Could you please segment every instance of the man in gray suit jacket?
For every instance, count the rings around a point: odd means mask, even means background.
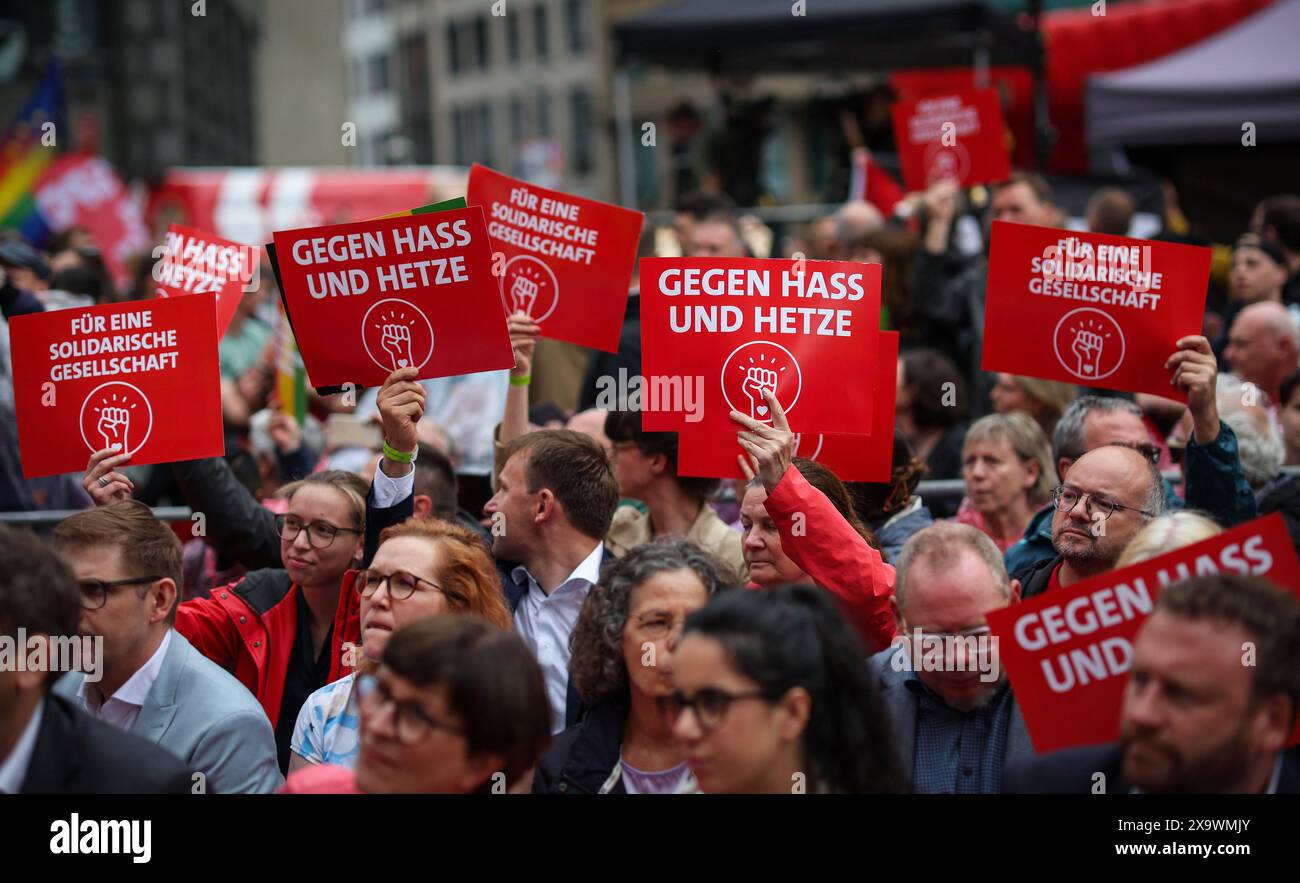
[[[55,529],[55,543],[77,578],[82,593],[81,634],[102,638],[102,656],[85,672],[69,672],[56,685],[55,692],[76,701],[93,717],[152,741],[184,761],[191,772],[194,789],[214,793],[272,793],[282,785],[272,727],[260,703],[238,680],[197,651],[184,636],[172,629],[181,577],[181,548],[178,538],[141,503],[125,500],[70,516]]]
[[[998,793],[1004,767],[1035,755],[1024,722],[1001,666],[985,617],[989,612],[1019,601],[1019,583],[1009,579],[1001,555],[989,537],[973,527],[951,522],[937,522],[911,536],[897,558],[895,595],[892,600],[901,642],[868,660],[892,722],[897,754],[917,793]]]

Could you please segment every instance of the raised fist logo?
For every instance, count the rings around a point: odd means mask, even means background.
[[[121,453],[134,454],[144,447],[152,431],[152,407],[142,391],[132,384],[120,381],[111,381],[94,388],[83,402],[79,420],[82,439],[92,453],[107,448]]]
[[[753,419],[768,423],[773,419],[770,407],[764,397],[765,390],[773,394],[787,413],[794,407],[802,388],[801,370],[792,353],[781,345],[767,341],[754,341],[742,345],[732,352],[725,361],[722,373],[722,388],[725,401],[730,408],[747,414]]]
[[[431,322],[419,308],[405,300],[391,298],[378,301],[370,307],[363,318],[361,331],[364,348],[374,363],[386,373],[411,366],[422,368],[431,356],[434,344],[434,336]]]
[[[103,447],[112,449],[120,452],[130,450],[127,441],[127,435],[130,423],[130,412],[124,407],[105,407],[100,410],[100,415],[97,428],[104,442]]]
[[[381,345],[383,349],[391,358],[393,370],[406,367],[413,364],[411,352],[411,330],[408,325],[400,324],[384,324],[381,328],[382,332]]]
[[[1086,307],[1068,312],[1055,327],[1053,344],[1054,351],[1061,366],[1072,376],[1084,381],[1094,381],[1110,376],[1118,369],[1125,356],[1125,339],[1119,324],[1110,315],[1096,308]]]
[[[750,406],[750,417],[761,420],[769,418],[769,408],[765,401],[763,390],[767,388],[775,397],[778,377],[777,372],[773,370],[755,366],[749,366],[746,370],[746,375],[742,385],[742,390],[749,400]]]
[[[516,275],[513,281],[511,291],[511,296],[513,304],[513,312],[522,312],[531,317],[539,290],[539,285],[533,280],[521,275]]]
[[[501,278],[503,305],[509,314],[523,312],[539,325],[553,313],[558,303],[558,282],[554,273],[548,265],[537,258],[526,255],[518,255],[507,261]]]

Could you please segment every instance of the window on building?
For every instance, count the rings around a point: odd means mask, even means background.
[[[594,169],[595,134],[592,117],[592,101],[590,93],[584,88],[575,88],[569,94],[570,121],[572,169],[576,174],[585,175],[590,174]]]
[[[564,6],[565,14],[565,27],[567,39],[567,45],[570,52],[580,53],[588,49],[587,14],[587,0],[565,0]]]
[[[521,59],[521,45],[519,21],[519,16],[508,14],[504,17],[505,21],[507,56],[510,64],[518,64]]]
[[[539,137],[546,138],[552,136],[552,125],[551,96],[544,91],[540,91],[536,98],[536,132]]]
[[[445,35],[447,64],[449,73],[458,73],[461,69],[457,25],[453,22],[449,22],[445,27]]]
[[[368,64],[368,82],[370,94],[380,94],[390,92],[392,87],[391,76],[391,57],[385,53],[379,53],[370,57]]]
[[[548,30],[549,22],[548,12],[545,4],[539,3],[533,8],[533,24],[535,48],[535,53],[539,62],[544,63],[549,59],[549,34]]]
[[[474,159],[486,165],[495,166],[495,137],[492,105],[485,102],[477,107],[479,140],[478,147],[478,154]]]
[[[484,70],[488,68],[490,59],[489,36],[488,22],[486,16],[478,16],[473,23],[473,44],[477,69]]]

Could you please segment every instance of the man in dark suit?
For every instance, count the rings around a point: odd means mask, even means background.
[[[31,533],[0,525],[0,637],[15,654],[21,654],[25,663],[0,666],[0,791],[11,793],[189,793],[192,776],[179,759],[144,740],[95,721],[66,700],[48,692],[60,673],[56,668],[65,655],[55,649],[57,640],[77,638],[82,596],[68,567]]]
[[[1300,697],[1300,600],[1260,578],[1237,575],[1218,575],[1189,580],[1164,590],[1134,642],[1131,672],[1122,705],[1119,743],[1059,751],[1006,770],[1003,782],[1004,793],[1300,793],[1300,756],[1284,750],[1295,725]]]

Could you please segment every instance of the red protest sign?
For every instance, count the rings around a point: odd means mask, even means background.
[[[215,293],[218,339],[224,335],[241,300],[245,286],[254,283],[258,269],[258,257],[254,248],[229,241],[203,231],[173,223],[168,229],[160,260],[155,264],[153,272],[157,296],[165,298],[188,294]]]
[[[210,294],[21,315],[10,320],[14,386],[23,474],[29,478],[83,470],[92,452],[121,444],[136,465],[218,456],[224,454],[215,308]]]
[[[492,270],[490,248],[480,208],[472,207],[436,213],[374,219],[357,223],[275,232],[274,243],[284,298],[303,360],[313,387],[329,387],[351,382],[378,386],[393,370],[415,364],[421,379],[513,367],[514,360]]]
[[[993,222],[987,280],[982,368],[986,371],[1011,373],[1082,385],[1145,393],[1186,401],[1185,393],[1171,385],[1163,363],[1175,352],[1177,339],[1201,333],[1211,255],[1210,249],[1004,222]]]
[[[843,481],[888,483],[891,477],[898,346],[898,333],[881,331],[873,402],[872,435],[865,436],[807,432],[796,434],[795,456],[817,461],[833,471]],[[723,434],[685,430],[678,433],[678,475],[740,479],[744,477],[736,459],[743,451],[737,442],[735,433]]]
[[[1039,753],[1068,747],[1112,741],[1117,737],[1123,696],[1132,659],[1132,643],[1163,587],[1192,577],[1222,573],[1239,573],[1260,576],[1300,596],[1300,565],[1282,517],[1276,513],[1239,526],[1204,541],[1120,570],[990,613],[987,619],[1035,748]]]
[[[781,403],[793,431],[870,435],[880,320],[880,266],[876,264],[796,260],[721,258],[644,258],[641,263],[642,360],[645,379],[643,426],[650,431],[691,430],[734,434],[737,425],[727,416],[733,408],[766,423],[772,420],[761,390],[770,389]]]
[[[543,188],[475,164],[470,171],[466,201],[483,208],[499,276],[501,300],[507,313],[525,312],[541,326],[541,336],[612,352],[617,351],[644,215],[640,212]]]
[[[923,190],[936,180],[951,179],[963,186],[1005,180],[1011,173],[1005,137],[1005,126],[997,93],[990,88],[896,102],[893,108],[894,127],[905,184],[909,190]]]

